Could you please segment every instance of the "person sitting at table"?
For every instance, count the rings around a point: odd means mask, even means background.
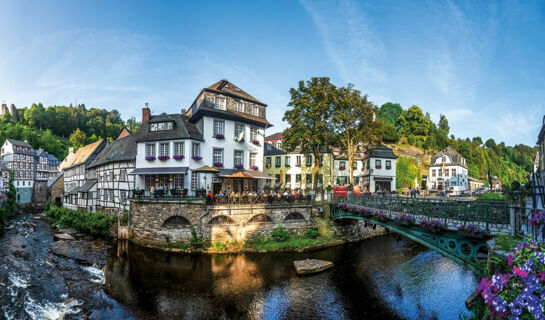
[[[151,186],[150,190],[150,194],[154,194],[156,190],[155,187],[156,186]]]
[[[161,185],[158,185],[160,186],[156,189],[159,191],[163,191],[164,189],[165,188]]]

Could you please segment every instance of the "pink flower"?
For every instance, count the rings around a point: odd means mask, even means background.
[[[545,271],[543,272],[538,273],[535,275],[539,276],[540,281],[545,281]]]
[[[523,272],[520,268],[516,267],[513,267],[513,271],[516,275],[526,278],[528,275],[528,273],[524,271]]]
[[[509,254],[507,258],[508,264],[510,267],[513,263],[513,259],[514,260],[511,254]]]

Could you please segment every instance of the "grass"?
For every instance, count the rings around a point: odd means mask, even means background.
[[[516,247],[522,240],[522,238],[521,237],[506,235],[499,235],[495,237],[496,250],[497,249],[504,251],[513,251]]]

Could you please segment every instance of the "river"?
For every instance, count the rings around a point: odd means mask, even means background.
[[[467,313],[464,302],[467,297],[477,286],[477,279],[470,270],[442,256],[407,239],[399,241],[394,237],[386,236],[308,253],[185,255],[163,253],[126,243],[105,245],[90,240],[78,241],[76,253],[64,255],[52,238],[52,232],[45,221],[38,219],[34,228],[26,229],[33,220],[31,216],[16,218],[6,233],[0,237],[0,253],[8,256],[0,266],[0,300],[2,307],[0,318],[19,319],[38,319],[44,315],[63,316],[67,319],[86,317],[93,319],[368,319],[458,319],[460,314]],[[292,265],[294,259],[316,258],[334,261],[335,267],[322,273],[308,276],[297,276]],[[9,252],[21,247],[21,237],[28,240],[23,251],[31,255],[26,258]],[[90,249],[96,251],[93,259],[79,259],[77,252]]]

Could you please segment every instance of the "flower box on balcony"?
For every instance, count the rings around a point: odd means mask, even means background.
[[[256,165],[252,166],[251,165],[250,169],[253,170],[257,171],[258,170],[258,166],[254,166]]]
[[[214,165],[212,166],[217,167],[223,167],[223,163],[217,162],[216,162],[212,164]]]
[[[242,169],[245,167],[241,164],[237,164],[233,167],[236,169]]]
[[[260,145],[260,141],[258,140],[252,140],[252,142],[251,140],[252,144],[256,145]]]
[[[222,134],[216,134],[215,137],[217,139],[225,139],[225,136]]]
[[[374,168],[379,169],[383,168],[382,167],[381,165],[378,165]]]
[[[145,160],[150,161],[155,161],[156,159],[156,157],[154,156],[147,156],[146,155]]]
[[[181,160],[185,158],[185,156],[183,155],[175,155],[172,157],[176,160]]]
[[[162,155],[157,158],[161,161],[165,161],[171,158],[169,157],[171,156],[166,155]]]
[[[196,161],[198,161],[202,160],[202,157],[200,156],[192,156],[192,159]]]
[[[386,166],[386,168],[387,170],[391,170],[393,168],[390,166]]]
[[[339,167],[339,170],[343,171],[347,168],[344,167]]]

